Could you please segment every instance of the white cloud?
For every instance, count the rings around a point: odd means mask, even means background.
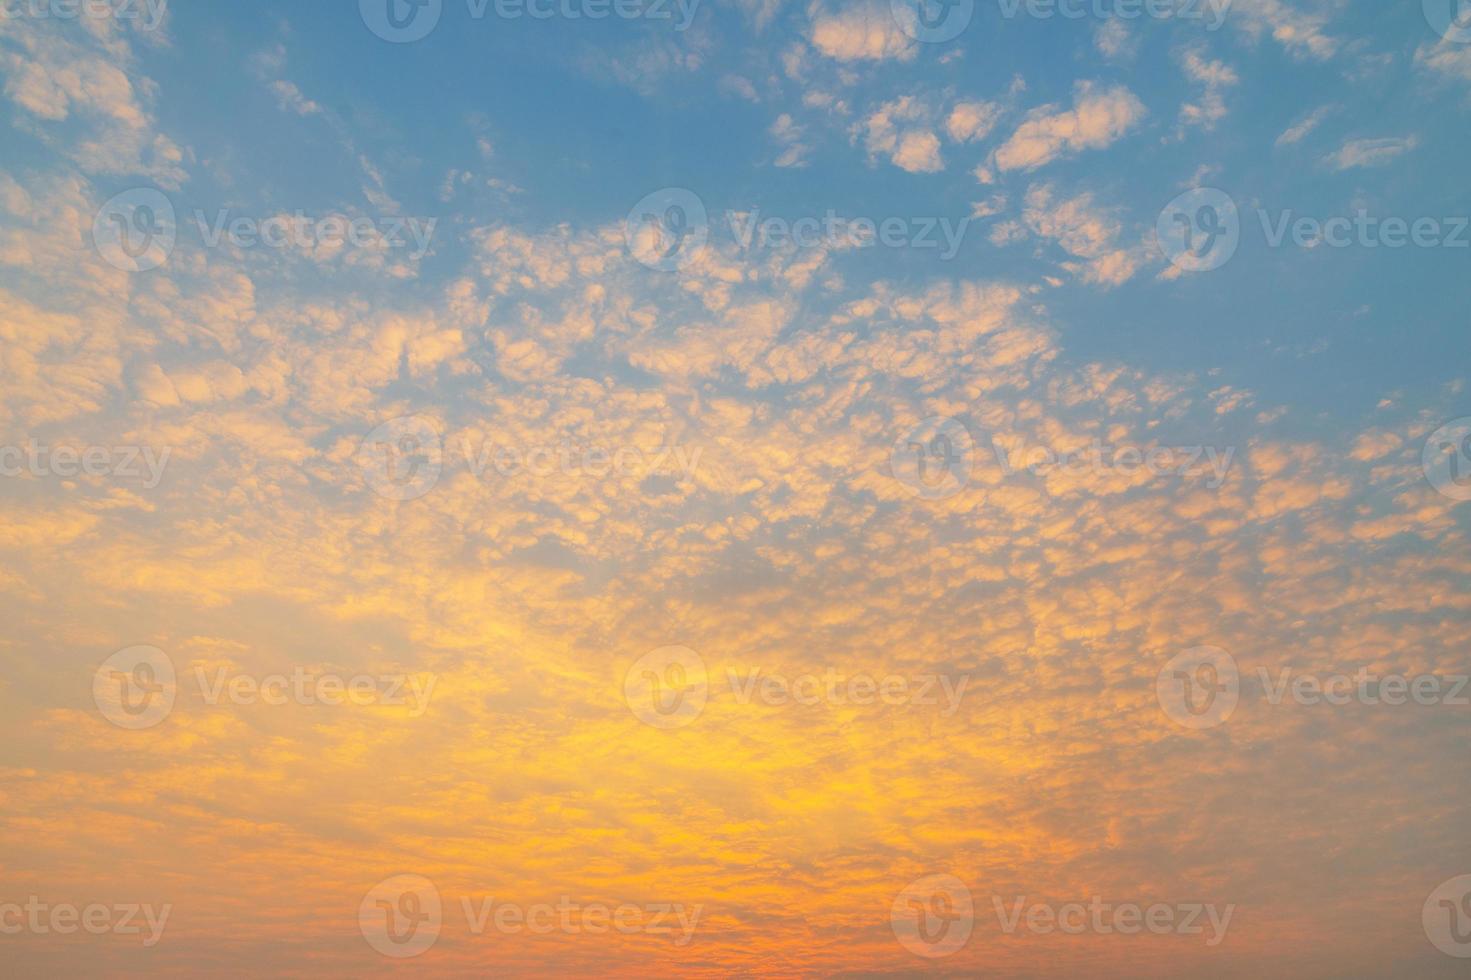
[[[1418,144],[1418,138],[1414,136],[1405,137],[1367,138],[1347,141],[1339,150],[1325,158],[1326,163],[1338,170],[1345,170],[1354,168],[1382,166],[1415,148]]]
[[[953,108],[946,121],[946,131],[954,142],[970,142],[984,139],[993,129],[1001,114],[1001,108],[998,104],[984,101],[958,102]]]
[[[1146,110],[1137,97],[1122,85],[1096,91],[1090,83],[1081,83],[1078,88],[1073,109],[1059,111],[1056,106],[1044,106],[1034,110],[996,154],[996,164],[1001,170],[1035,169],[1066,153],[1105,147],[1122,137],[1144,117]]]
[[[1290,145],[1299,142],[1317,128],[1337,107],[1332,105],[1327,105],[1318,108],[1292,125],[1277,138],[1276,145]]]
[[[1094,41],[1096,49],[1108,59],[1125,59],[1133,57],[1138,48],[1138,38],[1130,32],[1128,24],[1120,18],[1109,18],[1100,22],[1094,33]]]
[[[1227,113],[1224,100],[1224,90],[1237,84],[1239,79],[1235,71],[1223,62],[1208,59],[1197,48],[1184,52],[1181,59],[1182,67],[1187,77],[1192,81],[1203,86],[1204,90],[1199,100],[1182,105],[1179,119],[1181,130],[1194,126],[1210,131]]]
[[[886,3],[858,5],[838,12],[818,11],[813,13],[811,39],[813,46],[824,55],[839,61],[905,59],[913,57],[916,45],[899,27]]]
[[[806,158],[810,152],[810,146],[803,142],[804,131],[802,127],[796,124],[790,115],[783,113],[773,123],[769,129],[770,135],[782,146],[782,150],[774,164],[779,167],[798,167],[806,165]]]
[[[887,155],[895,165],[909,172],[935,172],[943,169],[939,139],[930,128],[932,115],[928,107],[913,97],[905,96],[880,106],[859,128],[866,130],[866,148],[871,156]]]
[[[1057,199],[1050,184],[1039,184],[1028,188],[1022,217],[1025,228],[1039,237],[1052,241],[1078,261],[1064,262],[1064,266],[1087,282],[1112,287],[1123,283],[1134,275],[1142,261],[1143,247],[1123,248],[1117,244],[1123,229],[1114,215],[1095,205],[1091,194],[1082,194],[1069,199]],[[1018,226],[1002,225],[993,232],[992,241],[1000,245],[1024,237]]]

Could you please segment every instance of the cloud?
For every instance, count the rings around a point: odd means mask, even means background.
[[[1102,20],[1094,30],[1094,41],[1096,49],[1107,58],[1123,60],[1133,57],[1138,52],[1139,42],[1137,36],[1132,33],[1127,22],[1119,18],[1115,17]]]
[[[1325,163],[1337,170],[1383,166],[1418,146],[1418,137],[1412,135],[1407,137],[1367,138],[1349,140],[1340,149],[1325,158]]]
[[[810,38],[813,46],[825,56],[840,61],[877,60],[893,59],[906,60],[914,56],[916,48],[914,41],[901,30],[887,4],[862,3],[836,12],[817,10],[813,12]]]
[[[1317,128],[1327,117],[1337,110],[1337,105],[1326,105],[1316,109],[1292,125],[1277,138],[1276,145],[1280,146],[1298,143]]]
[[[1414,62],[1419,67],[1456,81],[1471,82],[1471,45],[1455,42],[1447,38],[1442,38],[1431,44],[1423,44],[1415,51]]]
[[[932,113],[926,105],[914,97],[906,96],[882,105],[856,128],[866,133],[865,145],[870,155],[887,155],[895,166],[910,172],[937,172],[943,169],[939,139],[930,128]]]
[[[1100,89],[1088,83],[1078,85],[1072,110],[1058,110],[1056,106],[1045,106],[1035,109],[996,153],[995,162],[1000,170],[1033,170],[1065,154],[1106,147],[1122,137],[1144,117],[1147,111],[1135,95],[1121,85]]]
[[[774,121],[769,130],[770,135],[781,145],[782,149],[775,162],[776,167],[798,167],[805,166],[812,147],[803,142],[804,129],[795,123],[790,115],[783,113]]]
[[[1237,84],[1240,80],[1234,70],[1224,63],[1206,58],[1198,48],[1185,51],[1181,59],[1182,67],[1187,77],[1193,82],[1202,85],[1204,90],[1199,101],[1182,104],[1179,121],[1181,130],[1195,126],[1210,131],[1227,113],[1224,100],[1224,90]]]
[[[1037,184],[1028,189],[1022,218],[1026,228],[1039,237],[1052,241],[1070,255],[1082,261],[1064,263],[1064,267],[1080,275],[1084,282],[1110,287],[1121,285],[1133,276],[1142,262],[1143,247],[1123,248],[1117,244],[1123,228],[1109,212],[1096,206],[1090,193],[1059,200],[1050,184]],[[1007,227],[994,233],[992,241],[1000,244],[1018,239],[1018,227]]]
[[[1269,36],[1297,57],[1314,60],[1326,60],[1337,54],[1341,42],[1323,32],[1328,19],[1325,14],[1314,13],[1280,0],[1234,0],[1226,17],[1253,38]]]
[[[956,142],[974,142],[985,138],[993,130],[1003,110],[998,103],[979,101],[961,101],[954,106],[946,120],[945,127],[951,139]]]

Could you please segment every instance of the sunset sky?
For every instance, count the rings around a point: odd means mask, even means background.
[[[114,976],[1464,978],[1471,958],[1471,29],[1452,0],[255,0],[0,0],[0,975]]]

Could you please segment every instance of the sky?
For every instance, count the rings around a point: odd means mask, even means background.
[[[159,0],[0,0],[0,955],[13,976],[1460,977],[1471,954],[1471,388],[1470,25],[1459,0],[386,0],[172,4]]]

